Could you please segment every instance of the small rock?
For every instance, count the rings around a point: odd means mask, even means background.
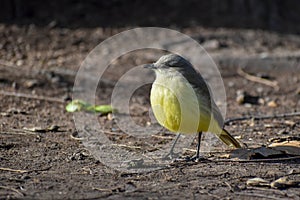
[[[258,93],[262,93],[264,89],[262,88],[264,87],[260,87],[256,88],[256,90]]]
[[[244,103],[245,96],[245,92],[242,90],[237,90],[236,95],[237,95],[236,100],[236,102],[240,104]]]
[[[260,105],[264,105],[265,103],[264,99],[263,98],[259,98],[258,101],[259,106]]]
[[[243,104],[244,102],[245,96],[242,94],[238,95],[237,94],[236,101],[238,104]]]
[[[17,66],[22,66],[24,63],[24,61],[22,60],[18,60],[16,63]]]
[[[278,104],[273,100],[267,103],[268,108],[269,107],[274,108],[278,106]]]
[[[219,44],[218,40],[207,40],[209,41],[205,41],[202,45],[204,49],[209,50],[214,50],[219,48],[220,46],[220,42]]]
[[[285,120],[284,122],[285,124],[290,126],[293,127],[296,125],[296,122],[289,120]]]
[[[229,82],[228,83],[228,87],[230,87],[230,88],[234,86],[235,84],[235,83],[231,81]]]
[[[32,80],[27,80],[24,82],[24,86],[29,89],[35,87],[38,83],[38,81],[34,79]]]
[[[269,57],[269,54],[267,52],[263,52],[259,54],[259,56],[261,59],[265,59]]]
[[[107,119],[110,121],[113,120],[113,116],[112,113],[108,113],[107,115]]]
[[[253,107],[252,106],[250,103],[246,103],[245,102],[244,107],[249,108]]]

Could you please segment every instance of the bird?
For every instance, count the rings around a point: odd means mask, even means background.
[[[177,133],[177,137],[174,142],[169,154],[173,154],[174,147],[181,133],[182,134],[194,134],[198,133],[197,148],[196,155],[190,158],[193,160],[198,160],[202,159],[200,152],[200,146],[202,134],[204,132],[214,133],[220,140],[228,146],[235,148],[242,148],[241,144],[223,127],[224,120],[219,109],[211,95],[210,88],[199,72],[197,72],[191,63],[183,57],[177,54],[169,54],[161,56],[155,63],[145,65],[144,67],[154,70],[156,77],[152,85],[150,93],[150,102],[153,113],[159,124],[172,132]]]

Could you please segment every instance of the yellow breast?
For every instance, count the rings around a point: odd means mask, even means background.
[[[158,77],[152,86],[150,98],[153,112],[157,120],[161,125],[174,132],[189,133],[194,133],[207,130],[210,122],[211,114],[202,109],[201,103],[197,95],[194,90],[188,82],[181,76],[174,76],[172,77]]]

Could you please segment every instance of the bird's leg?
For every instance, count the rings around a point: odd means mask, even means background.
[[[174,151],[175,145],[176,147],[177,142],[180,137],[181,134],[179,133],[177,133],[177,135],[170,149],[169,153],[165,156],[164,155],[163,160],[167,160],[176,158],[177,156],[177,155]]]
[[[202,132],[201,130],[198,134],[197,142],[198,142],[197,146],[197,150],[196,155],[192,157],[189,157],[185,160],[188,161],[198,161],[203,159],[203,158],[200,154],[200,146],[202,134]]]
[[[202,132],[201,130],[198,134],[198,141],[196,142],[198,142],[197,146],[196,159],[200,159],[200,146],[202,134]]]

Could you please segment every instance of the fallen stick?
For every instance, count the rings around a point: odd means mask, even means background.
[[[5,171],[15,172],[20,173],[27,173],[28,171],[29,170],[24,170],[14,169],[8,168],[0,167],[0,170]]]
[[[247,79],[248,80],[255,82],[256,82],[267,85],[268,86],[270,86],[277,90],[279,90],[278,82],[276,81],[271,81],[266,79],[251,75],[245,72],[240,68],[238,68],[237,73],[241,76]]]

